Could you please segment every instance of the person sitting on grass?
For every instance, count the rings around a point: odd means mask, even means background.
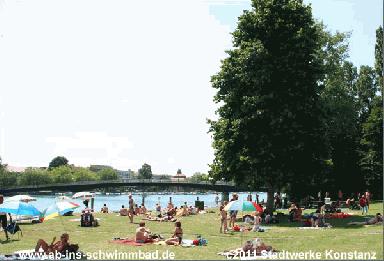
[[[174,206],[172,202],[168,202],[167,209],[167,211],[170,211],[174,209]]]
[[[175,230],[171,238],[168,239],[164,242],[168,245],[180,245],[182,243],[183,231],[181,227],[181,222],[179,221],[175,223]]]
[[[135,211],[134,209],[135,215],[140,215],[141,213],[141,211],[137,204],[135,204]]]
[[[144,204],[142,204],[141,207],[141,212],[144,216],[145,215],[147,214],[147,210]]]
[[[173,208],[168,209],[170,208],[167,209],[167,214],[168,216],[172,216],[176,215],[176,210],[177,209]]]
[[[252,231],[256,232],[259,231],[260,225],[262,220],[260,216],[260,214],[257,210],[254,214],[254,224],[252,228]]]
[[[292,203],[290,208],[288,209],[289,213],[289,220],[290,222],[297,221],[301,221],[302,215],[302,210],[297,203]]]
[[[55,243],[56,237],[54,237],[51,244],[50,245],[45,241],[43,239],[39,239],[37,242],[35,249],[35,252],[39,252],[40,248],[42,248],[45,253],[61,252],[65,251],[65,250],[69,244],[69,235],[66,233],[65,233],[61,235],[60,240]]]
[[[139,226],[136,230],[135,239],[136,243],[148,243],[155,242],[155,239],[152,239],[150,230],[145,227],[145,222],[141,222],[140,221]]]
[[[374,217],[366,221],[362,222],[351,222],[347,224],[349,225],[373,225],[383,223],[383,218],[381,214],[379,213],[377,213]]]
[[[120,216],[128,216],[128,209],[124,207],[124,206],[123,204],[119,212]]]
[[[101,212],[104,213],[108,213],[108,211],[109,211],[107,206],[106,205],[105,203],[101,209]]]

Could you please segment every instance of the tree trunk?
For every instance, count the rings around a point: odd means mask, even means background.
[[[266,208],[267,212],[268,213],[272,214],[274,209],[274,190],[272,186],[270,185],[268,185],[267,188],[267,204]]]

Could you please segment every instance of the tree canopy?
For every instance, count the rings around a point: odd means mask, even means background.
[[[382,75],[382,28],[378,28],[375,55],[376,59],[375,68],[364,66],[357,68],[348,60],[348,47],[349,33],[329,33],[323,25],[313,19],[310,5],[306,5],[300,0],[252,0],[252,10],[246,11],[239,17],[237,29],[233,32],[233,48],[227,51],[228,57],[222,61],[220,71],[210,79],[217,92],[213,100],[220,105],[216,112],[218,120],[209,120],[215,157],[209,175],[216,180],[224,179],[233,180],[239,185],[258,190],[263,186],[269,190],[269,206],[271,203],[271,192],[282,190],[297,198],[310,194],[314,195],[319,190],[354,192],[364,189],[367,184],[372,190],[382,176],[382,92],[383,88]]]
[[[138,171],[138,178],[141,179],[151,179],[152,177],[152,173],[151,166],[149,164],[145,163],[144,163],[140,169]]]
[[[67,165],[68,164],[68,160],[63,156],[58,156],[53,159],[52,160],[49,164],[49,169],[55,168],[61,166]]]
[[[234,48],[228,51],[229,57],[222,61],[220,72],[212,77],[212,86],[218,90],[214,100],[221,105],[217,112],[219,117],[218,121],[210,121],[211,125],[210,131],[213,135],[213,145],[215,152],[215,159],[211,167],[210,175],[215,179],[234,179],[237,184],[247,184],[254,189],[263,184],[270,190],[277,190],[287,185],[292,193],[302,193],[303,189],[296,189],[304,184],[310,185],[322,162],[325,151],[323,144],[321,117],[322,113],[319,101],[319,87],[318,82],[322,79],[321,42],[320,26],[312,19],[311,8],[296,0],[253,0],[251,11],[245,11],[239,19],[238,26],[233,35]]]

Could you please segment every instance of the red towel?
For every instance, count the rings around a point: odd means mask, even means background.
[[[146,244],[150,244],[153,242],[143,243],[138,243],[133,239],[121,239],[117,240],[113,240],[109,242],[114,243],[127,245],[134,246],[141,246]]]

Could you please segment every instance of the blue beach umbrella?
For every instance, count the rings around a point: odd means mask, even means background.
[[[42,214],[37,208],[30,204],[19,201],[10,201],[4,203],[0,205],[0,212],[11,213],[11,214],[20,215],[37,216],[41,216]]]

